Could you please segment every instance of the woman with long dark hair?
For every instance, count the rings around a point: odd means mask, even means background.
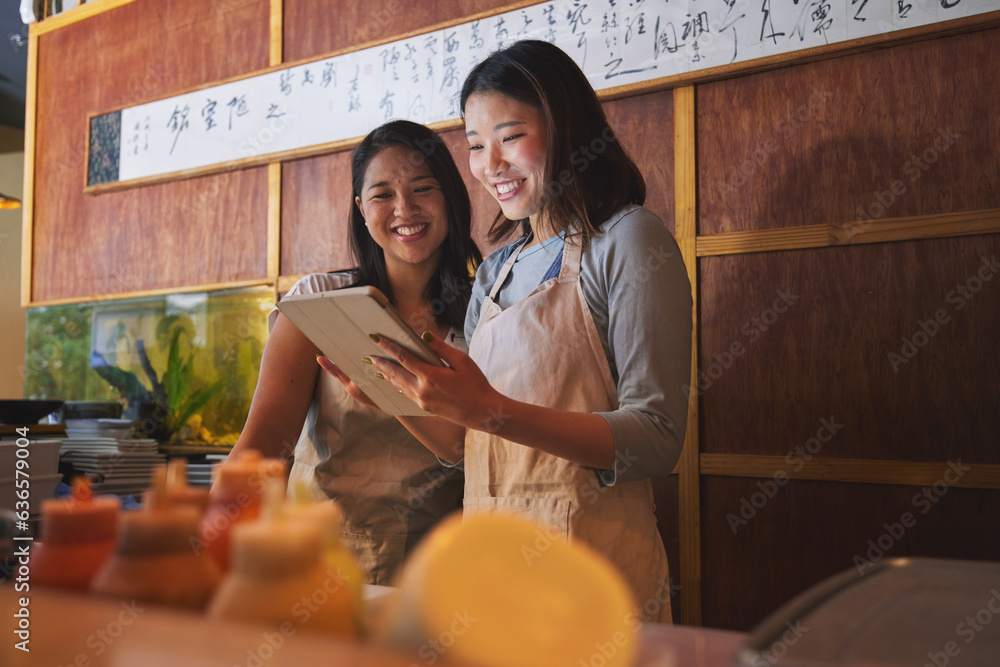
[[[594,90],[571,57],[547,42],[523,40],[489,56],[470,72],[460,93],[472,171],[501,207],[489,235],[494,242],[516,233],[519,237],[487,258],[477,272],[465,325],[469,355],[450,349],[433,330],[423,334],[449,366],[433,368],[386,340],[380,344],[392,360],[375,359],[376,366],[387,380],[435,417],[405,420],[408,427],[445,462],[465,461],[465,513],[512,511],[531,516],[559,535],[591,545],[610,559],[629,580],[642,610],[641,620],[670,620],[667,557],[657,529],[650,478],[668,476],[678,459],[685,435],[688,399],[682,387],[690,381],[692,313],[690,283],[675,240],[657,216],[642,206],[646,194],[643,177],[610,127]]]
[[[406,554],[439,518],[461,507],[462,472],[446,468],[395,419],[349,396],[338,381],[319,370],[315,360],[320,351],[283,315],[273,310],[269,318],[270,336],[263,355],[260,376],[245,429],[232,453],[254,448],[269,456],[295,456],[290,480],[312,480],[322,495],[340,502],[344,516],[343,537],[368,573],[368,583],[388,584]],[[470,237],[471,208],[468,193],[447,147],[433,131],[409,121],[394,121],[372,131],[353,152],[349,242],[358,264],[353,270],[307,275],[296,283],[288,294],[322,292],[357,285],[371,285],[382,291],[411,326],[430,331],[457,349],[466,349],[462,327],[471,289],[470,270],[482,260]]]

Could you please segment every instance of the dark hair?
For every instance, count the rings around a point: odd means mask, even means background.
[[[576,63],[562,50],[548,42],[524,39],[494,53],[473,68],[464,82],[460,100],[463,119],[468,98],[475,93],[495,92],[540,110],[544,118],[548,136],[543,208],[553,231],[581,232],[585,248],[591,236],[599,234],[599,226],[618,210],[628,204],[643,205],[645,198],[645,182],[638,168],[618,141],[610,127],[596,93]],[[490,228],[489,241],[496,244],[520,224],[525,234],[529,229],[527,220],[509,221],[501,210]]]
[[[422,159],[442,188],[447,212],[448,234],[443,244],[440,263],[423,296],[430,301],[435,321],[440,325],[462,329],[471,289],[471,273],[483,259],[470,234],[471,204],[464,182],[447,147],[436,133],[422,125],[408,121],[400,120],[387,123],[370,132],[352,153],[352,197],[350,213],[349,239],[352,252],[358,261],[357,284],[375,286],[395,304],[382,248],[372,239],[355,199],[362,193],[367,168],[374,157],[389,147],[400,146],[410,150]]]

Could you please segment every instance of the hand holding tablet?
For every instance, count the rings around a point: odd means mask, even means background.
[[[391,339],[427,363],[438,366],[445,365],[439,357],[406,322],[379,290],[368,285],[318,293],[287,296],[277,304],[278,310],[287,317],[383,411],[393,415],[424,416],[428,414],[388,383],[374,377],[374,368],[361,360],[366,357],[386,355],[369,337],[369,333]]]

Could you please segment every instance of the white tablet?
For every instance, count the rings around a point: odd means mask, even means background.
[[[369,334],[377,334],[391,339],[428,363],[439,366],[445,365],[438,356],[405,321],[378,289],[367,285],[324,292],[287,296],[277,304],[277,308],[292,322],[377,405],[384,411],[393,415],[424,416],[429,415],[387,382],[374,377],[375,370],[373,366],[362,362],[362,358],[376,356],[386,357],[386,353],[369,338]]]

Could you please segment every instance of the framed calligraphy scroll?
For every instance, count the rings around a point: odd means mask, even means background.
[[[878,35],[1000,9],[1000,0],[730,0],[714,3],[697,0],[667,3],[650,0],[561,0],[528,5],[374,46],[280,67],[154,101],[89,116],[87,193],[334,151],[352,145],[369,131],[389,119],[402,118],[425,124],[449,124],[459,117],[458,94],[466,73],[491,52],[518,39],[543,39],[557,44],[577,61],[597,91],[646,83],[661,86],[677,75]]]

